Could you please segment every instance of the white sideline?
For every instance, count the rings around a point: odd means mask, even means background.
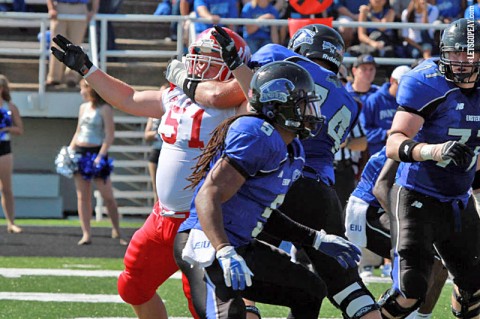
[[[8,278],[15,278],[23,276],[59,276],[82,277],[118,277],[121,271],[109,270],[89,270],[67,269],[52,269],[30,268],[0,268],[0,276]],[[391,278],[371,276],[364,279],[364,283],[387,283],[391,282]],[[181,272],[177,272],[170,277],[172,279],[181,279]]]

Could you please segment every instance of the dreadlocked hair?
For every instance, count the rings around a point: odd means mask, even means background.
[[[202,152],[202,154],[195,158],[197,161],[196,165],[192,168],[193,172],[187,179],[190,183],[186,188],[194,189],[207,174],[210,168],[210,164],[213,159],[215,155],[220,153],[224,150],[226,134],[227,134],[229,126],[237,119],[243,116],[253,116],[269,120],[264,116],[260,114],[255,113],[253,114],[242,114],[236,115],[226,119],[215,128],[211,135],[212,136],[207,145]]]

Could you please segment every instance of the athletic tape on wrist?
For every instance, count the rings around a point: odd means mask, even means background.
[[[436,145],[426,144],[428,145],[423,145],[420,150],[420,155],[423,160],[433,160],[433,150],[435,146]]]
[[[400,146],[398,151],[399,159],[403,162],[416,162],[413,158],[413,151],[414,147],[418,145],[419,143],[414,141],[410,139],[406,139],[408,140],[403,141]]]
[[[83,77],[85,80],[88,77],[94,72],[98,69],[95,65],[92,65],[89,70]]]

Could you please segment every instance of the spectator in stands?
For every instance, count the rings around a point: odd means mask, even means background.
[[[279,43],[279,35],[277,26],[272,26],[256,24],[248,24],[244,26],[243,37],[249,46],[252,53],[256,52],[261,47],[269,43]],[[241,12],[241,18],[256,19],[278,19],[279,15],[277,9],[267,0],[251,0],[250,2],[246,3]]]
[[[11,135],[19,135],[23,134],[23,123],[18,109],[11,101],[10,89],[8,80],[4,75],[0,75],[0,187],[1,203],[4,214],[7,220],[7,231],[10,233],[19,233],[23,230],[14,223],[15,212],[14,203],[14,198],[12,188],[13,160],[13,155],[11,149]]]
[[[185,16],[189,16],[191,13],[193,16],[194,8],[194,0],[179,0],[179,5],[180,15]],[[190,31],[189,33],[190,25],[190,20],[186,20],[183,25],[184,30],[183,35],[184,50],[184,54],[186,54],[188,50]]]
[[[362,54],[370,54],[375,56],[388,57],[394,57],[394,47],[396,43],[396,30],[385,28],[372,28],[358,27],[357,31],[360,44],[350,47],[348,51],[354,56],[358,56]],[[395,18],[395,13],[386,0],[370,0],[368,5],[362,5],[359,10],[359,22],[393,22]]]
[[[75,133],[68,147],[81,156],[78,165],[78,170],[74,175],[77,197],[77,204],[79,217],[83,235],[77,245],[88,245],[92,243],[91,236],[92,238],[90,222],[92,217],[92,178],[96,187],[100,192],[112,223],[112,232],[111,237],[119,240],[120,245],[128,245],[127,241],[121,237],[119,222],[119,215],[116,201],[114,197],[112,184],[109,176],[112,168],[111,163],[108,159],[108,150],[114,139],[114,131],[113,110],[111,106],[107,104],[85,80],[80,81],[80,92],[85,103],[80,106],[77,128]]]
[[[120,8],[124,0],[100,0],[98,11],[98,13],[109,14],[116,14]],[[107,24],[107,50],[115,50],[116,48],[115,38],[115,34],[112,22],[108,21]],[[101,29],[101,24],[98,20],[96,24],[97,30],[97,42],[98,48],[100,51]]]
[[[400,22],[401,20],[401,15],[403,11],[403,10],[407,9],[409,4],[411,0],[391,0],[389,1],[390,5],[395,12],[395,21]]]
[[[200,34],[203,31],[209,28],[213,27],[214,24],[222,26],[219,22],[221,18],[239,18],[238,3],[236,0],[194,0],[194,9],[196,13],[197,17],[209,19],[211,22],[211,24],[207,24],[198,22],[195,23],[195,30],[196,34]],[[228,26],[231,30],[235,30],[235,26]]]
[[[467,6],[467,0],[429,0],[428,2],[433,5],[437,7],[439,11],[439,20],[443,23],[449,24],[449,23],[463,17],[464,12]]]
[[[154,13],[152,14],[157,15],[180,15],[180,0],[163,0],[163,1],[159,3]],[[177,28],[178,22],[171,22],[170,27],[170,37],[167,38],[172,41],[177,41]]]
[[[424,30],[409,28],[402,29],[403,48],[401,56],[415,59],[423,57],[428,59],[437,45],[434,42],[434,29]],[[427,23],[432,24],[439,18],[439,12],[437,7],[426,2],[426,0],[411,0],[409,7],[402,12],[401,22]]]
[[[9,11],[22,12],[26,12],[27,10],[27,8],[24,0],[13,0],[10,6],[6,4],[0,4],[0,11],[3,12]]]
[[[468,7],[465,11],[464,16],[464,18],[470,19],[474,19],[478,21],[480,20],[480,0],[477,0],[477,4],[473,4]]]
[[[369,2],[369,0],[334,0],[333,10],[339,22],[353,22],[358,21],[359,17],[359,8],[363,5],[367,5]],[[344,40],[346,49],[358,42],[358,39],[356,33],[356,28],[348,27],[339,27],[338,30],[342,36]]]
[[[76,43],[83,43],[88,23],[93,16],[98,12],[100,0],[47,0],[48,13],[50,20],[50,29],[52,38],[59,34],[65,35]],[[80,78],[78,74],[72,70],[68,69],[52,55],[50,55],[49,65],[49,69],[47,77],[47,87],[55,87],[65,82],[68,87],[76,87]],[[58,14],[80,14],[85,16],[85,20],[80,21],[64,20],[58,20]],[[87,6],[91,2],[91,11]]]
[[[379,90],[372,94],[368,97],[360,115],[360,122],[366,133],[368,144],[368,152],[372,155],[380,151],[385,145],[392,121],[397,109],[398,105],[396,101],[396,95],[401,77],[406,73],[412,69],[407,66],[398,66],[391,74],[389,82],[384,83]]]

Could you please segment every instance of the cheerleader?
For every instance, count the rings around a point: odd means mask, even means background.
[[[14,198],[12,190],[13,159],[13,155],[11,151],[11,135],[19,135],[23,134],[23,125],[21,117],[17,107],[11,102],[11,98],[8,79],[4,75],[0,75],[0,187],[1,203],[3,211],[7,220],[7,229],[9,233],[21,233],[22,229],[18,226],[14,224],[14,218],[15,214],[14,207]]]
[[[113,109],[88,84],[84,79],[80,84],[80,92],[85,103],[80,106],[77,128],[75,133],[69,145],[70,150],[73,150],[79,157],[77,170],[74,175],[77,197],[77,206],[83,235],[77,245],[88,245],[92,243],[90,221],[92,217],[92,179],[95,183],[95,186],[100,192],[106,207],[109,216],[112,223],[112,238],[119,239],[120,245],[128,245],[127,241],[121,237],[117,204],[113,194],[113,190],[111,180],[109,175],[113,168],[112,161],[108,159],[108,150],[114,139],[114,132]]]

